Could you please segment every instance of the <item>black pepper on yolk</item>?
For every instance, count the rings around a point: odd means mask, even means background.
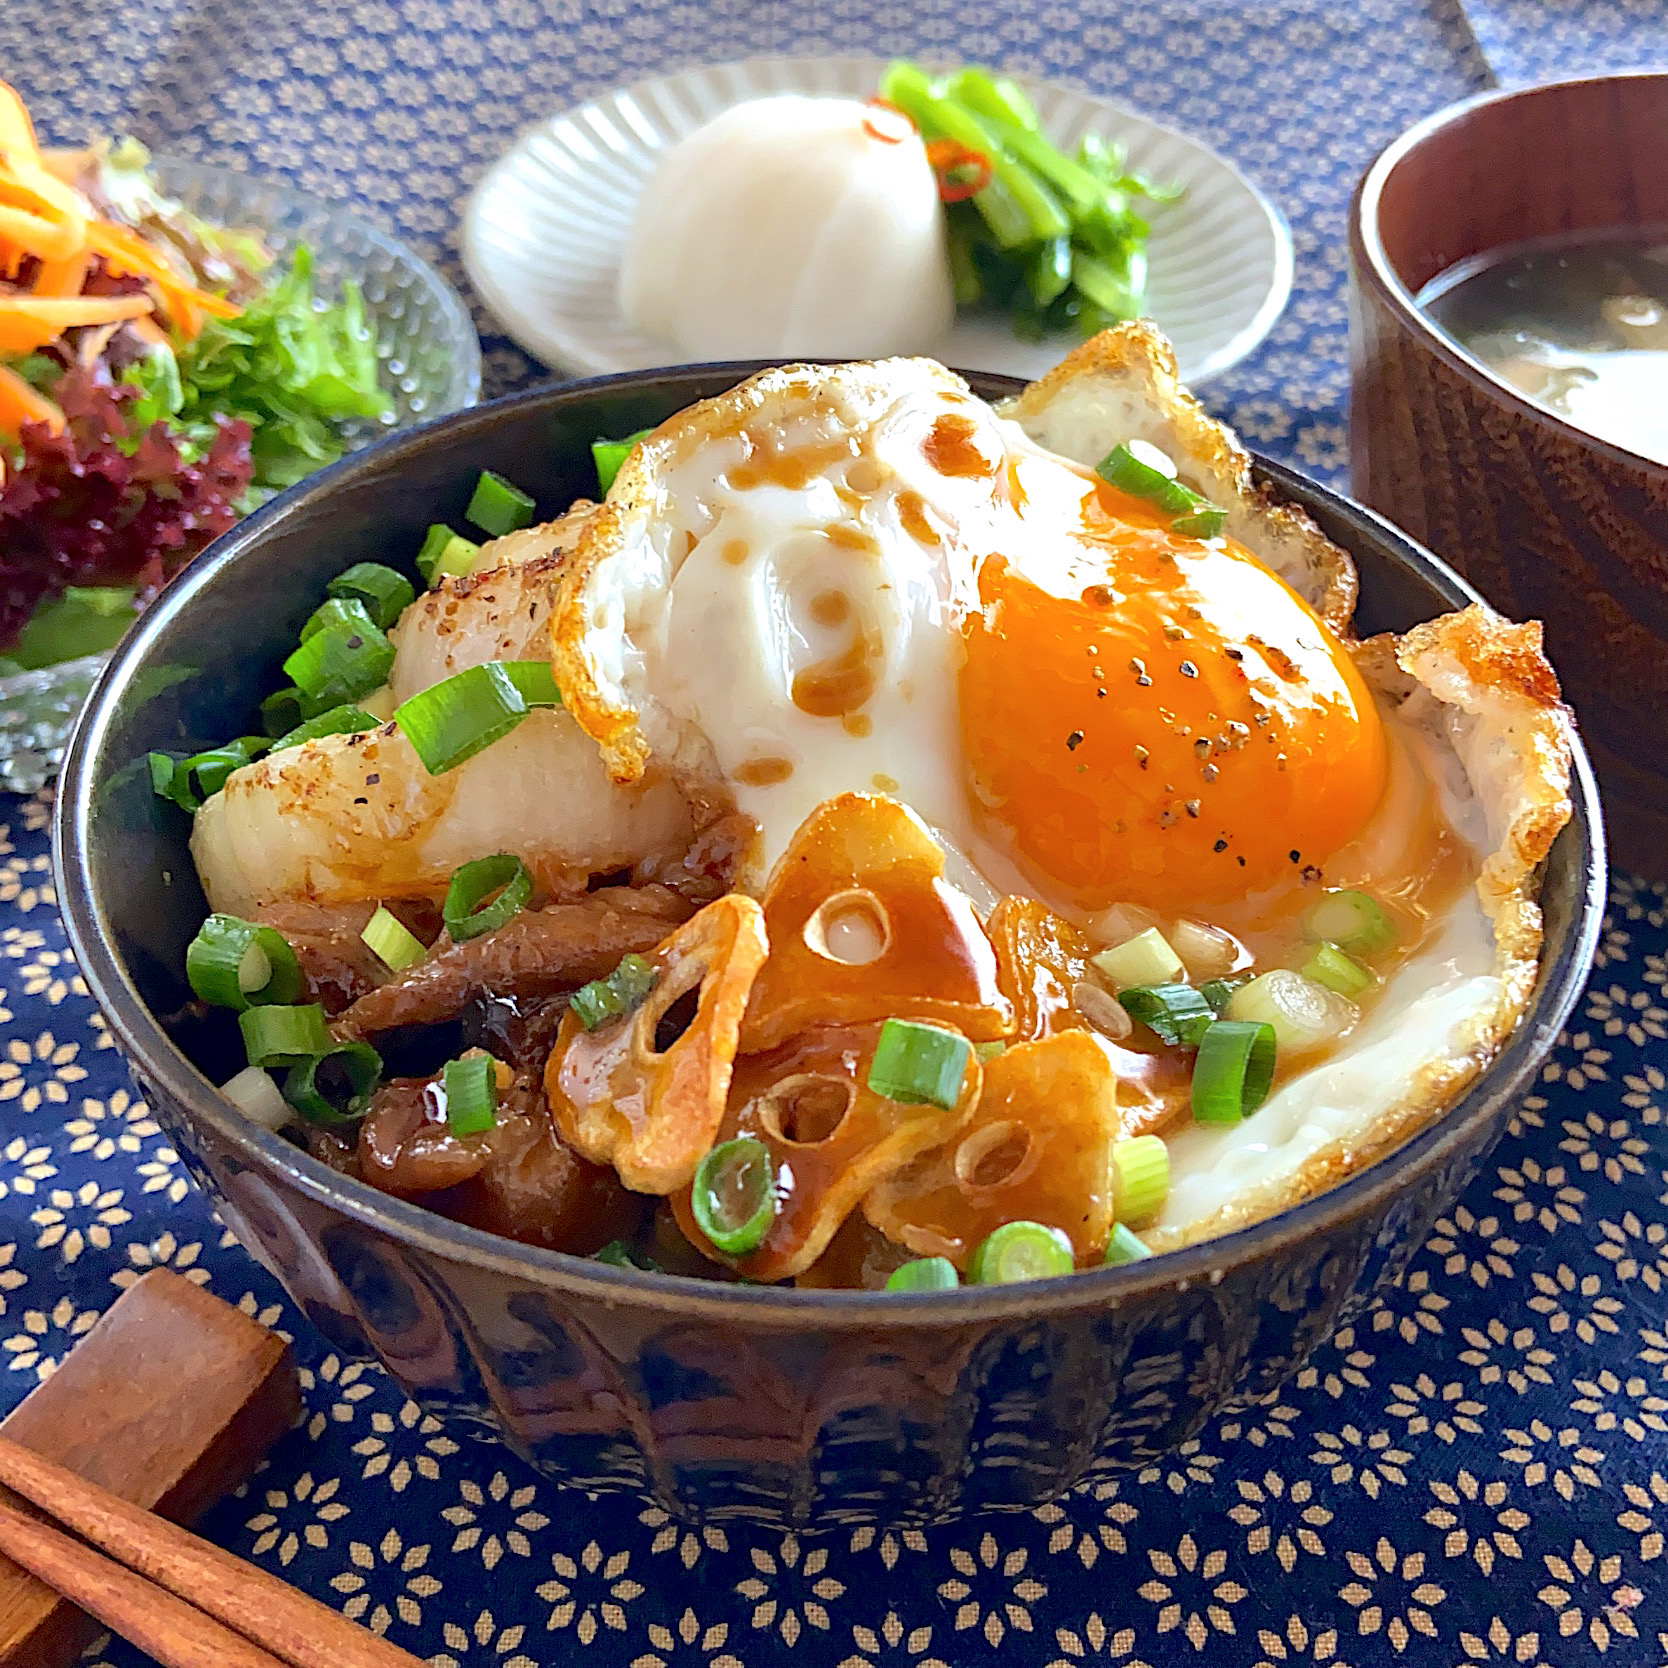
[[[1007,493],[1028,534],[1024,556],[988,555],[978,575],[981,608],[968,616],[959,693],[963,752],[972,802],[989,836],[1009,846],[1020,863],[1085,910],[1126,902],[1173,914],[1225,903],[1313,872],[1362,830],[1383,794],[1388,763],[1381,719],[1349,654],[1297,593],[1235,542],[1178,537],[1152,506],[1044,457],[1011,457]]]

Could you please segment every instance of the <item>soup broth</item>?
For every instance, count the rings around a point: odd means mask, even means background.
[[[1447,333],[1515,390],[1589,433],[1658,462],[1668,463],[1668,227],[1610,235],[1579,233],[1493,252],[1453,267],[1427,284],[1415,300]]]

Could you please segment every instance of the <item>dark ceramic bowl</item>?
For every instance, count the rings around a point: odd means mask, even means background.
[[[141,619],[96,689],[63,773],[57,834],[61,902],[76,959],[153,1107],[237,1234],[338,1348],[375,1355],[425,1408],[499,1430],[550,1476],[591,1489],[635,1490],[679,1513],[814,1528],[854,1522],[921,1523],[988,1508],[1032,1508],[1094,1469],[1137,1466],[1177,1446],[1223,1405],[1272,1391],[1414,1251],[1498,1136],[1516,1094],[1531,1080],[1581,989],[1599,929],[1605,877],[1598,812],[1584,759],[1578,751],[1574,816],[1546,864],[1546,960],[1529,1016],[1497,1060],[1441,1119],[1392,1157],[1331,1191],[1251,1230],[1139,1264],[1031,1285],[909,1295],[740,1287],[618,1269],[493,1238],[345,1179],[240,1117],[158,1022],[184,1001],[183,953],[205,909],[187,849],[185,818],[151,794],[146,750],[209,742],[257,702],[328,579],[354,559],[406,562],[431,520],[459,515],[483,466],[538,488],[546,515],[592,487],[590,439],[652,424],[754,368],[734,365],[642,373],[539,391],[439,422],[351,459],[285,495],[219,542]],[[1262,473],[1357,557],[1365,627],[1400,629],[1473,598],[1463,582],[1372,515],[1271,464]],[[204,1060],[222,1078],[242,1062]],[[1014,385],[973,377],[992,396]]]
[[[1603,791],[1613,853],[1626,866],[1668,879],[1668,767],[1660,744],[1668,701],[1668,467],[1593,437],[1523,397],[1440,331],[1413,301],[1425,284],[1457,263],[1511,245],[1564,232],[1668,228],[1668,73],[1636,73],[1488,94],[1437,113],[1393,142],[1368,168],[1351,206],[1352,322],[1351,452],[1354,493],[1457,566],[1503,613],[1544,620],[1548,652],[1584,731]]]

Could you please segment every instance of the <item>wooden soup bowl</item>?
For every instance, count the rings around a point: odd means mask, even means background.
[[[1351,204],[1352,328],[1351,458],[1353,492],[1457,567],[1502,613],[1545,621],[1547,650],[1578,716],[1599,777],[1614,856],[1624,866],[1668,878],[1668,502],[1668,468],[1584,432],[1521,396],[1440,331],[1412,299],[1428,281],[1462,260],[1527,240],[1581,229],[1668,228],[1668,73],[1635,73],[1487,94],[1437,113],[1395,140],[1367,169]]]

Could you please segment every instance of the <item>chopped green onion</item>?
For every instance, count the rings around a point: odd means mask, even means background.
[[[334,625],[346,624],[352,627],[367,630],[380,629],[363,602],[355,597],[330,597],[316,609],[301,629],[299,641],[305,643],[320,631]]]
[[[283,670],[315,709],[332,707],[362,697],[385,683],[396,654],[388,638],[374,625],[361,606],[337,600],[323,606],[357,611],[361,619],[342,618],[307,637],[283,664]]]
[[[1104,1256],[1104,1266],[1117,1266],[1151,1257],[1153,1254],[1146,1244],[1123,1223],[1119,1222],[1113,1225]]]
[[[1235,990],[1248,981],[1251,975],[1239,974],[1207,981],[1199,987],[1200,993],[1214,1014],[1220,1017],[1225,1010]]]
[[[221,1085],[221,1093],[251,1121],[271,1131],[277,1131],[290,1121],[293,1109],[285,1100],[278,1086],[268,1072],[256,1066],[247,1066]]]
[[[1277,1049],[1273,1025],[1230,1019],[1216,1021],[1206,1032],[1196,1057],[1191,1086],[1192,1115],[1195,1122],[1209,1124],[1234,1124],[1257,1109],[1265,1099],[1272,1083]]]
[[[626,1011],[633,1010],[645,1000],[658,979],[658,973],[653,964],[640,954],[631,951],[624,956],[609,981],[617,993]]]
[[[1359,1014],[1352,1002],[1299,973],[1286,969],[1273,969],[1254,978],[1234,993],[1225,1012],[1229,1018],[1271,1025],[1281,1050],[1291,1053],[1309,1052],[1332,1042],[1353,1025]]]
[[[616,1239],[592,1255],[590,1259],[612,1266],[640,1271],[665,1272],[655,1259]]]
[[[768,1147],[755,1137],[738,1137],[712,1148],[701,1161],[694,1176],[690,1203],[697,1226],[716,1249],[726,1255],[743,1256],[760,1246],[777,1214],[778,1202],[775,1169]]]
[[[430,524],[416,558],[417,566],[426,583],[432,582],[434,567],[451,541],[459,537],[448,524]]]
[[[1161,450],[1138,438],[1114,448],[1096,469],[1102,478],[1121,490],[1148,501],[1175,517],[1170,526],[1173,532],[1205,540],[1220,536],[1227,514],[1177,480],[1174,462]]]
[[[330,735],[366,733],[379,727],[380,722],[375,716],[352,704],[342,704],[305,721],[281,736],[271,744],[270,753],[277,753]]]
[[[1069,1274],[1075,1269],[1075,1256],[1070,1239],[1062,1230],[1029,1221],[1014,1221],[997,1228],[975,1250],[967,1274],[971,1283],[983,1285],[1014,1283]]]
[[[550,662],[541,660],[520,660],[499,662],[508,678],[520,693],[525,704],[530,709],[543,706],[559,706],[563,702]]]
[[[582,986],[569,997],[569,1005],[587,1031],[594,1031],[601,1025],[622,1015],[624,1011],[615,992],[606,980],[593,980]]]
[[[492,537],[499,537],[526,527],[532,523],[536,512],[534,500],[502,477],[491,471],[483,471],[465,513],[466,519]]]
[[[573,994],[568,1002],[587,1031],[593,1031],[604,1023],[633,1011],[644,1001],[658,979],[658,970],[646,958],[636,953],[628,953],[607,979],[591,981]]]
[[[335,1046],[322,1006],[315,1003],[304,1005],[278,1005],[249,1007],[238,1015],[249,1064],[262,1067],[295,1065],[327,1052]]]
[[[381,961],[394,972],[400,972],[422,960],[427,952],[422,942],[385,906],[379,905],[360,935],[362,940]]]
[[[1167,1196],[1170,1183],[1170,1164],[1167,1144],[1158,1135],[1143,1135],[1115,1141],[1112,1152],[1116,1214],[1121,1220],[1142,1221],[1155,1215]]]
[[[1304,924],[1311,937],[1336,944],[1342,949],[1357,954],[1370,954],[1393,943],[1397,936],[1396,927],[1384,908],[1369,894],[1354,888],[1329,891],[1306,914]]]
[[[384,1068],[382,1058],[371,1045],[361,1040],[337,1044],[292,1066],[286,1076],[283,1092],[285,1100],[309,1122],[326,1127],[355,1121],[363,1115]]]
[[[417,565],[426,583],[433,588],[445,578],[467,576],[480,549],[479,545],[463,537],[446,524],[432,524],[418,553]]]
[[[1186,968],[1180,957],[1157,928],[1149,928],[1123,943],[1094,956],[1091,963],[1116,993],[1134,986],[1158,986],[1186,981]]]
[[[187,978],[195,994],[204,1002],[241,1011],[256,1006],[294,1003],[305,989],[305,979],[294,950],[276,929],[217,912],[207,917],[186,950]]]
[[[260,711],[263,731],[270,737],[283,737],[296,728],[304,719],[302,692],[292,685],[277,691],[261,702]]]
[[[524,908],[533,893],[532,874],[518,857],[510,854],[497,854],[463,864],[452,876],[442,908],[442,920],[453,941],[459,943],[501,927]]]
[[[885,1020],[867,1075],[868,1089],[889,1099],[908,1104],[929,1104],[948,1110],[955,1106],[960,1096],[972,1050],[968,1041],[957,1033],[935,1026],[892,1018]]]
[[[223,787],[229,776],[268,748],[266,737],[242,737],[217,748],[210,749],[182,760],[175,765],[166,795],[188,811],[194,812]]]
[[[473,1135],[496,1127],[498,1099],[496,1061],[488,1054],[473,1054],[448,1062],[443,1069],[443,1082],[448,1124],[453,1134],[459,1136]]]
[[[653,431],[644,428],[621,440],[616,441],[597,438],[591,447],[600,490],[605,495],[611,488],[620,469],[638,442]]]
[[[468,668],[411,697],[396,710],[393,717],[432,776],[447,773],[513,730],[525,717],[529,707],[501,663],[489,662]]]
[[[177,760],[172,753],[153,751],[146,755],[153,791],[157,797],[173,799],[172,790]]]
[[[1227,511],[1208,504],[1172,521],[1170,530],[1174,533],[1206,540],[1221,537],[1227,517]]]
[[[359,600],[379,629],[387,631],[394,625],[401,614],[415,599],[415,590],[409,579],[394,569],[375,562],[361,562],[353,565],[330,581],[326,588],[328,597]]]
[[[1161,508],[1179,515],[1192,509],[1195,496],[1177,481],[1175,463],[1158,448],[1140,438],[1115,446],[1099,464],[1096,472],[1111,485],[1133,496],[1155,503]]]
[[[1371,973],[1332,942],[1320,943],[1301,971],[1304,977],[1341,996],[1353,999],[1371,986],[1374,981]]]
[[[1212,1009],[1200,992],[1185,983],[1169,983],[1155,986],[1133,986],[1119,992],[1118,999],[1132,1018],[1148,1027],[1166,1043],[1174,1046],[1195,1047],[1214,1017]]]
[[[1001,1040],[995,1040],[978,1043],[974,1045],[974,1051],[981,1063],[987,1063],[1003,1053],[1008,1046],[1006,1042]]]
[[[908,1262],[895,1269],[886,1281],[885,1290],[896,1292],[957,1289],[960,1282],[956,1268],[947,1258],[936,1256]]]

